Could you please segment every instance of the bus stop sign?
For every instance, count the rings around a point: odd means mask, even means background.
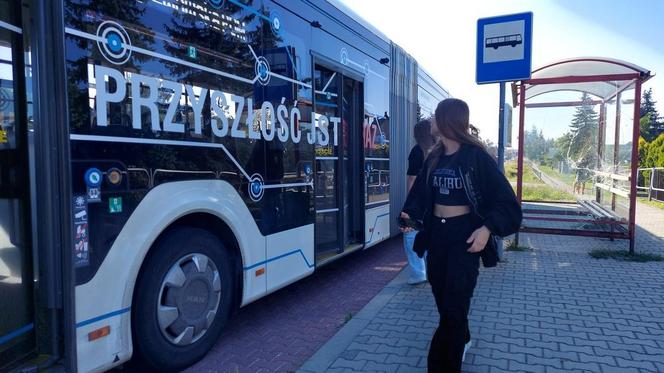
[[[478,19],[477,46],[476,79],[477,84],[482,84],[530,79],[531,75],[532,35],[532,24],[533,12],[523,13]]]

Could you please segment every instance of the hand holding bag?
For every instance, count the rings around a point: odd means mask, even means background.
[[[429,249],[430,245],[430,230],[424,229],[416,233],[415,239],[413,245],[413,250],[420,258],[424,258],[424,253]]]
[[[484,249],[480,252],[480,256],[482,261],[483,267],[488,268],[495,267],[499,261],[497,248],[498,244],[498,239],[499,239],[496,235],[492,234],[491,235]]]

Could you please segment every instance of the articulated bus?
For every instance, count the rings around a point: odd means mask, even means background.
[[[413,143],[411,132],[418,115],[429,116],[438,101],[450,95],[403,50],[337,1],[307,0],[0,0],[0,331],[0,368],[61,366],[67,371],[105,371],[136,357],[158,371],[179,370],[202,358],[215,342],[231,314],[247,304],[313,273],[317,268],[352,252],[369,248],[399,233],[394,221],[405,198],[406,157]]]

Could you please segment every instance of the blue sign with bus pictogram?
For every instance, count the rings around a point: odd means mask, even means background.
[[[494,83],[529,79],[531,76],[533,12],[515,14],[479,19],[477,25],[477,47],[476,80],[477,84]]]

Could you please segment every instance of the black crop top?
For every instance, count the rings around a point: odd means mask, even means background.
[[[439,205],[448,206],[466,206],[470,205],[459,170],[459,161],[456,156],[458,152],[454,154],[441,156],[436,168],[431,173],[431,185],[434,191],[434,203]]]
[[[424,153],[422,149],[419,145],[415,145],[411,150],[408,159],[408,163],[407,176],[417,176],[422,168],[424,161]]]

